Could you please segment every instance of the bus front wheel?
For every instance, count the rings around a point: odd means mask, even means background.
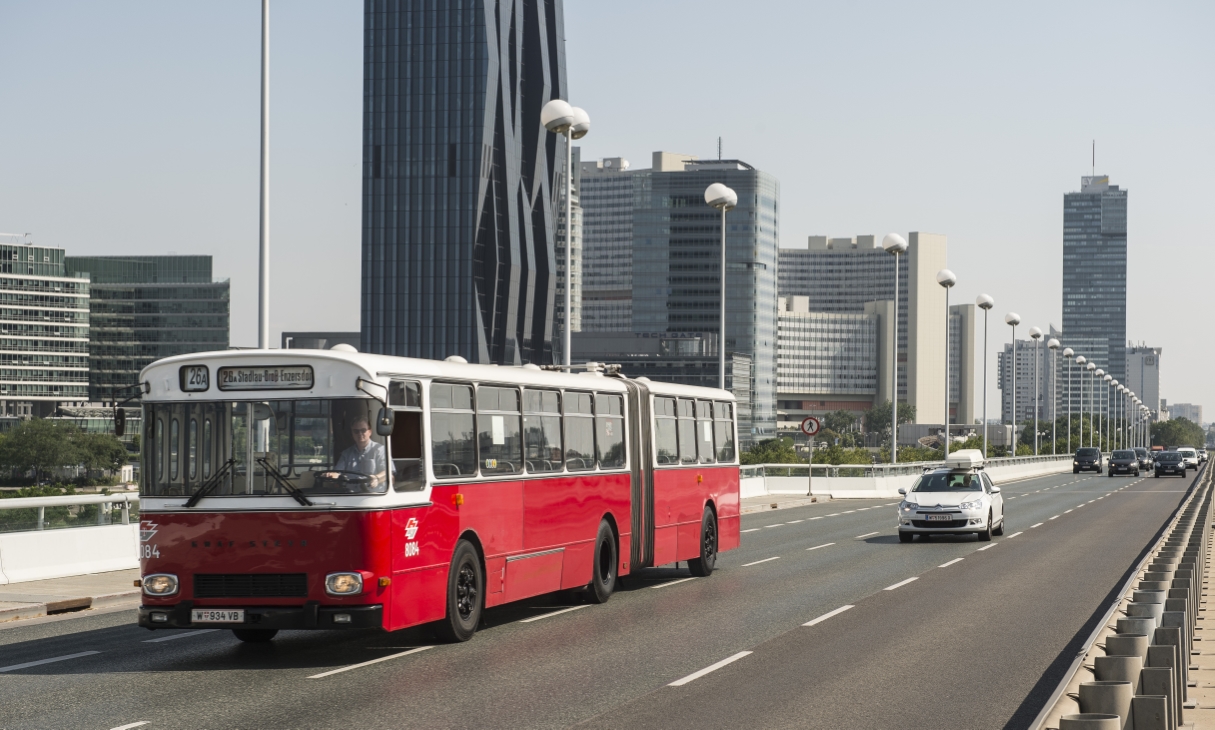
[[[606,603],[614,592],[617,578],[618,560],[614,533],[605,519],[600,524],[595,544],[592,579],[587,592],[590,601],[599,604]]]
[[[278,632],[276,629],[232,629],[234,636],[243,642],[256,643],[262,643],[271,641]]]
[[[464,642],[472,638],[476,631],[482,614],[484,585],[484,578],[478,553],[475,547],[468,540],[459,540],[454,552],[449,572],[445,618],[438,628],[438,633],[450,642]]]
[[[714,571],[717,551],[717,525],[715,517],[711,509],[706,505],[702,518],[700,545],[701,549],[700,556],[687,562],[692,576],[707,577]]]

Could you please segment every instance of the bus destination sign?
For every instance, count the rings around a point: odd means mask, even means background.
[[[217,382],[219,390],[272,390],[295,389],[311,389],[315,381],[312,366],[275,366],[273,367],[222,367],[217,370]]]

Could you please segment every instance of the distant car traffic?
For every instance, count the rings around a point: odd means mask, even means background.
[[[901,542],[911,542],[916,534],[926,541],[932,534],[977,534],[979,541],[990,541],[993,535],[1002,535],[1004,531],[1003,499],[1000,488],[994,485],[990,477],[982,471],[984,460],[981,452],[976,449],[965,449],[950,454],[946,462],[946,467],[923,474],[909,490],[899,489],[904,498],[898,505],[898,534]]]
[[[1099,449],[1094,447],[1083,447],[1076,450],[1073,460],[1073,473],[1077,474],[1083,471],[1094,471],[1099,474],[1103,471],[1103,458]]]
[[[1153,469],[1153,461],[1152,456],[1153,452],[1149,452],[1146,448],[1141,447],[1137,447],[1133,449],[1137,456],[1139,461],[1140,468],[1144,470]]]
[[[1177,453],[1181,454],[1186,465],[1189,469],[1197,470],[1199,464],[1199,460],[1197,450],[1191,447],[1178,447],[1176,450]]]
[[[1187,467],[1181,454],[1175,451],[1165,451],[1156,453],[1154,461],[1154,477],[1159,477],[1163,475],[1176,474],[1185,477],[1187,474]]]
[[[1127,449],[1125,450],[1115,450],[1111,455],[1108,468],[1108,476],[1112,478],[1116,474],[1123,474],[1139,476],[1140,472],[1139,461],[1138,457],[1133,450]]]
[[[1196,449],[1199,457],[1200,463],[1206,463],[1208,459],[1207,449],[1204,447]]]

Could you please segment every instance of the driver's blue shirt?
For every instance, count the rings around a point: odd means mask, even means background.
[[[340,471],[359,473],[371,476],[382,474],[386,472],[386,460],[385,447],[381,444],[374,441],[370,441],[365,449],[360,450],[357,446],[353,445],[344,450],[335,466],[335,470]]]

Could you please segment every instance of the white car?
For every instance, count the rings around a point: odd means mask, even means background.
[[[1197,470],[1199,463],[1199,458],[1196,449],[1189,447],[1180,447],[1175,450],[1181,454],[1187,467],[1191,469]]]
[[[904,498],[898,505],[898,533],[901,542],[911,542],[916,534],[925,539],[934,534],[977,534],[979,541],[990,541],[993,535],[1002,535],[1004,531],[1003,499],[1000,488],[994,485],[988,475],[982,471],[984,461],[980,450],[968,449],[950,454],[945,467],[923,474],[909,490],[899,489]]]

